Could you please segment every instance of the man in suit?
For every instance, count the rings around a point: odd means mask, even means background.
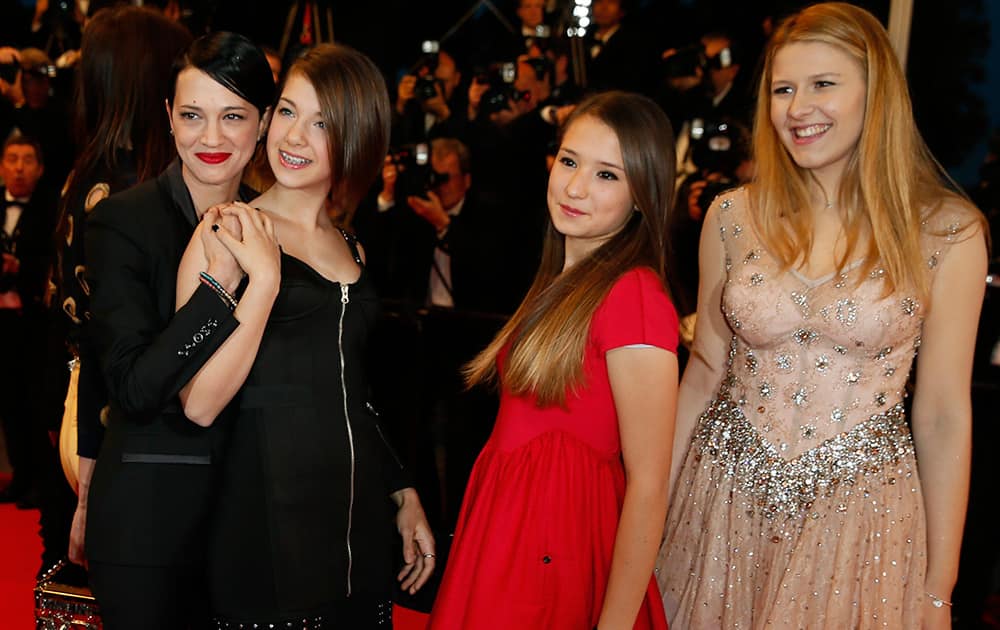
[[[3,209],[0,242],[3,260],[0,275],[0,342],[5,358],[0,363],[0,413],[13,474],[12,482],[0,492],[0,502],[17,502],[20,508],[35,507],[39,471],[49,446],[41,426],[33,421],[26,391],[37,384],[39,365],[36,360],[44,348],[45,297],[49,270],[54,253],[53,234],[56,217],[57,200],[54,193],[38,184],[44,170],[42,151],[38,142],[25,136],[17,135],[4,142],[0,172],[4,185],[0,189],[0,203]]]
[[[355,227],[367,252],[368,268],[388,311],[397,311],[396,316],[383,319],[381,333],[373,336],[376,356],[385,357],[386,368],[380,368],[376,389],[392,393],[393,400],[384,410],[389,417],[417,419],[401,427],[401,443],[414,445],[407,465],[415,471],[421,493],[448,524],[453,523],[471,466],[485,439],[495,411],[495,396],[486,391],[465,391],[459,369],[493,338],[505,318],[516,307],[527,288],[512,271],[516,259],[523,254],[524,244],[516,235],[518,208],[504,206],[477,192],[470,170],[471,156],[464,143],[452,138],[437,138],[430,143],[428,163],[418,178],[414,173],[422,169],[411,164],[402,172],[389,158],[383,170],[383,187],[376,204],[365,204],[355,218]],[[400,347],[414,347],[410,360],[400,361]],[[430,190],[421,189],[429,170],[434,173]],[[405,322],[418,322],[412,329]]]
[[[592,7],[593,36],[589,39],[586,69],[587,88],[598,91],[617,89],[648,94],[654,89],[655,66],[656,58],[655,51],[644,37],[627,19],[632,3],[627,0],[594,0]]]
[[[388,158],[383,173],[383,189],[378,197],[377,208],[362,208],[355,222],[360,238],[370,252],[371,268],[382,297],[405,302],[414,307],[434,307],[484,312],[511,312],[521,297],[512,295],[500,272],[504,264],[500,247],[509,229],[505,214],[495,203],[473,191],[470,154],[464,143],[452,138],[437,138],[430,145],[429,167],[434,174],[430,190],[417,190],[420,186],[412,174],[403,172]],[[405,178],[409,183],[397,185],[398,178]]]
[[[464,108],[460,101],[462,96],[456,89],[461,81],[461,73],[454,58],[445,51],[426,54],[412,71],[402,77],[397,87],[397,96],[394,109],[391,141],[393,146],[424,142],[437,137],[451,137],[461,134],[465,121]]]

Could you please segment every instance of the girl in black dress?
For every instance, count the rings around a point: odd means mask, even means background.
[[[379,172],[387,148],[390,112],[383,78],[369,59],[345,46],[324,45],[311,50],[291,67],[268,132],[267,153],[277,183],[249,205],[235,203],[221,212],[238,223],[201,225],[178,270],[178,305],[204,283],[214,236],[250,275],[253,288],[255,269],[272,267],[280,258],[280,287],[250,307],[245,294],[238,306],[246,312],[238,329],[182,392],[185,412],[195,422],[210,424],[232,399],[240,406],[230,441],[210,548],[210,590],[218,627],[274,627],[359,629],[391,626],[393,512],[403,543],[404,565],[396,576],[411,593],[422,586],[434,567],[434,544],[420,502],[386,441],[367,395],[368,387],[363,368],[368,337],[378,304],[364,269],[364,254],[354,237],[334,226],[329,210],[350,211]],[[284,249],[262,255],[255,246],[275,234]]]

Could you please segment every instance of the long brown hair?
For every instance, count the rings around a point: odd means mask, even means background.
[[[301,73],[315,89],[328,135],[332,182],[331,199],[338,213],[351,213],[380,172],[388,148],[391,119],[391,111],[386,84],[379,70],[367,56],[349,47],[336,44],[321,44],[308,51],[293,63],[287,74]]]
[[[836,207],[843,209],[847,248],[836,262],[838,273],[843,271],[856,251],[864,254],[861,279],[878,264],[885,270],[886,294],[904,287],[914,289],[922,299],[929,293],[929,281],[920,246],[921,222],[950,199],[969,206],[955,186],[950,189],[943,184],[950,179],[926,147],[914,121],[905,77],[883,26],[868,11],[846,3],[832,2],[814,5],[786,19],[773,34],[765,53],[756,109],[753,141],[757,172],[751,191],[751,212],[765,246],[787,269],[812,248],[812,215],[804,210],[809,207],[810,172],[796,164],[782,143],[770,119],[772,71],[776,53],[788,44],[806,42],[827,44],[845,53],[861,67],[867,85],[863,127],[860,138],[847,164],[836,198]],[[867,243],[860,243],[863,229],[868,228]]]
[[[164,111],[164,103],[172,91],[171,71],[174,60],[191,42],[191,35],[186,29],[152,9],[128,6],[118,6],[98,11],[88,22],[83,32],[80,61],[75,80],[75,131],[80,149],[64,197],[65,203],[73,203],[86,192],[82,187],[91,185],[94,173],[116,173],[122,165],[117,162],[125,150],[132,154],[138,183],[157,175],[170,163],[176,153],[174,143],[169,133],[169,122]]]
[[[582,117],[592,117],[609,127],[616,135],[621,149],[625,174],[636,210],[617,234],[564,272],[565,238],[548,222],[541,263],[533,283],[521,305],[489,346],[464,368],[468,385],[497,381],[497,356],[509,344],[503,375],[503,388],[516,395],[534,394],[539,405],[565,404],[567,391],[582,386],[583,362],[591,319],[616,280],[629,269],[648,266],[666,285],[669,250],[667,238],[668,213],[672,203],[675,161],[673,132],[665,115],[653,101],[639,95],[622,92],[606,92],[588,98],[577,107],[564,126],[564,131]]]

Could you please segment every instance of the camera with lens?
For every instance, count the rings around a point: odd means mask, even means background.
[[[428,143],[420,143],[409,145],[404,145],[390,149],[389,155],[392,161],[396,166],[398,171],[396,189],[396,198],[401,198],[411,195],[427,198],[427,193],[448,180],[449,174],[436,172],[431,165],[430,156],[430,147]]]
[[[510,108],[510,103],[517,102],[531,97],[529,92],[517,90],[514,86],[517,76],[517,62],[503,62],[491,64],[487,68],[478,70],[475,74],[475,81],[481,84],[490,86],[482,95],[479,108],[481,114],[488,115]]]
[[[739,184],[737,171],[744,162],[750,159],[749,142],[749,130],[741,123],[725,118],[715,121],[696,118],[691,121],[690,138],[691,160],[699,170],[698,177],[708,182],[698,199],[698,205],[706,210],[717,195]]]
[[[435,75],[438,64],[440,48],[439,43],[433,40],[426,40],[421,43],[421,56],[409,73],[417,77],[414,93],[419,100],[424,101],[434,98],[437,94],[437,87],[438,81]]]
[[[677,79],[707,75],[709,70],[721,70],[739,63],[739,48],[732,44],[721,49],[718,53],[711,57],[707,56],[705,47],[701,42],[679,49],[673,54],[662,60],[662,76],[668,79]]]
[[[25,74],[41,78],[47,78],[51,79],[56,77],[57,73],[57,67],[52,64],[45,64],[25,69],[24,70]]]
[[[530,41],[531,45],[536,47],[543,53],[550,49],[552,43],[551,34],[551,27],[546,24],[540,24],[535,26],[533,32],[526,41]]]
[[[673,54],[662,60],[662,75],[669,79],[697,76],[699,69],[704,69],[707,61],[703,44],[699,43],[677,49]]]

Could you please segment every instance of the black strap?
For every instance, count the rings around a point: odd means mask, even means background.
[[[338,228],[340,231],[351,251],[353,257],[355,261],[360,267],[364,268],[364,263],[359,253],[358,246],[357,237],[341,228]]]

